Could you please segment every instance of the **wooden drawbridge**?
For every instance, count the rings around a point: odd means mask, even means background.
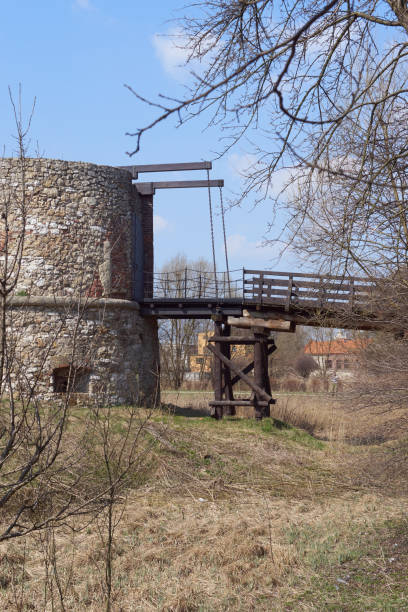
[[[270,414],[270,405],[274,403],[271,393],[268,371],[268,357],[276,349],[270,331],[294,332],[297,325],[306,325],[367,330],[384,329],[395,331],[395,324],[381,312],[377,280],[365,278],[249,269],[229,272],[222,195],[223,180],[209,180],[211,162],[141,165],[122,167],[131,173],[133,179],[138,179],[140,173],[203,170],[207,171],[207,180],[183,181],[135,182],[135,186],[150,216],[147,222],[148,236],[153,227],[153,196],[157,189],[186,188],[208,188],[208,194],[214,271],[187,269],[162,273],[153,273],[153,245],[146,236],[145,228],[135,226],[134,239],[137,265],[135,269],[133,299],[138,302],[142,316],[169,319],[213,319],[215,328],[214,336],[210,338],[208,347],[214,356],[214,399],[211,403],[216,418],[221,418],[224,413],[234,414],[236,405],[252,405],[257,418]],[[215,187],[219,188],[227,272],[216,272],[211,189]],[[253,345],[254,360],[240,371],[231,359],[231,347],[235,344]],[[245,382],[252,391],[252,398],[245,400],[234,399],[233,388],[238,380]],[[232,328],[244,328],[248,330],[245,337],[232,334]],[[253,371],[254,377],[247,376]]]
[[[210,272],[184,270],[152,276],[151,282],[146,287],[146,296],[141,304],[142,314],[159,318],[212,318],[215,327],[214,336],[209,338],[208,347],[214,357],[213,379],[214,383],[214,399],[210,403],[215,418],[235,414],[235,406],[253,406],[256,418],[270,416],[270,405],[275,403],[272,397],[268,369],[268,358],[276,348],[274,341],[270,336],[271,331],[294,333],[297,325],[349,328],[365,330],[382,329],[396,330],[393,322],[381,316],[376,305],[377,282],[363,278],[278,272],[265,270],[243,270],[241,279],[226,277],[224,273],[215,277]],[[253,346],[253,361],[240,370],[231,358],[231,346],[244,344]],[[233,387],[238,381],[242,381],[251,388],[252,394],[250,399],[234,399]],[[246,336],[232,334],[234,328],[247,329]],[[253,371],[253,378],[247,375]]]

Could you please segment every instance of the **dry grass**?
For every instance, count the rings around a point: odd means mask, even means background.
[[[320,439],[334,441],[345,441],[352,444],[378,444],[388,440],[401,439],[408,436],[408,413],[407,408],[388,410],[386,406],[355,409],[348,398],[339,395],[336,399],[329,395],[307,395],[303,396],[299,394],[278,398],[274,415],[282,420],[307,431]]]
[[[113,610],[174,612],[276,610],[400,610],[408,609],[408,568],[407,513],[408,507],[407,444],[402,440],[379,445],[355,446],[336,441],[322,442],[295,428],[277,428],[271,419],[262,423],[232,418],[218,423],[204,417],[176,416],[163,411],[156,414],[147,429],[144,441],[153,444],[146,479],[130,491],[115,544]],[[65,610],[101,610],[104,599],[103,551],[97,524],[90,524],[73,539],[68,528],[57,533],[59,579],[65,591]],[[38,536],[1,548],[0,601],[1,610],[16,610],[18,602],[24,600],[24,610],[51,610],[51,604],[44,605],[44,568],[42,547]],[[286,398],[279,416],[302,417],[298,399]],[[326,414],[316,407],[314,425],[327,432]],[[353,421],[355,430],[364,419]],[[302,410],[311,411],[304,403]],[[60,610],[56,597],[55,609]]]
[[[390,440],[403,438],[408,436],[408,413],[407,408],[388,410],[386,406],[368,406],[364,408],[356,409],[346,395],[340,394],[336,396],[324,393],[273,393],[277,400],[276,405],[271,407],[271,411],[274,417],[301,429],[320,439],[330,441],[346,441],[352,444],[369,444],[380,443]],[[194,414],[198,412],[203,415],[208,414],[208,402],[213,396],[212,392],[204,392],[196,393],[184,392],[164,392],[163,397],[164,401],[175,408],[179,414]],[[237,416],[244,417],[253,416],[252,409],[237,407]]]

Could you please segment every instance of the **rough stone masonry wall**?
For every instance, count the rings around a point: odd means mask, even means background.
[[[107,399],[117,402],[152,401],[157,394],[157,374],[158,352],[156,322],[139,316],[136,302],[131,302],[134,267],[143,264],[135,261],[134,222],[142,223],[146,207],[132,183],[130,174],[122,170],[93,164],[41,159],[24,160],[25,177],[22,182],[20,161],[13,159],[0,160],[0,204],[9,214],[9,251],[16,250],[19,236],[25,226],[21,268],[8,314],[8,327],[15,350],[16,363],[26,364],[26,387],[40,374],[37,386],[42,396],[55,393],[53,374],[56,369],[71,366],[85,369],[89,375],[88,393],[93,396],[105,394]],[[5,266],[5,226],[0,224],[0,266]],[[14,380],[20,380],[22,375],[13,368]],[[22,207],[23,182],[26,196]]]

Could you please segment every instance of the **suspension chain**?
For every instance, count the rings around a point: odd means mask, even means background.
[[[210,220],[211,238],[212,244],[213,266],[215,281],[215,288],[216,296],[218,299],[218,292],[217,271],[216,266],[215,245],[213,219],[212,201],[211,197],[210,178],[209,169],[207,169],[207,174],[208,196],[209,206]]]
[[[225,254],[226,268],[228,287],[228,294],[231,299],[231,291],[230,276],[228,256],[227,241],[226,237],[225,218],[225,214],[223,202],[222,188],[219,186],[220,200],[220,204],[222,220],[224,247]]]

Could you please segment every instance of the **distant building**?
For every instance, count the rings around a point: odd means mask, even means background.
[[[213,357],[207,347],[208,338],[212,336],[214,332],[199,332],[197,338],[197,353],[190,355],[189,364],[189,373],[188,380],[197,379],[197,376],[191,376],[193,373],[199,376],[204,375],[208,376],[211,372]],[[250,354],[252,348],[245,345],[231,345],[231,356],[235,358],[238,357],[245,357]]]
[[[365,339],[349,339],[341,337],[336,337],[335,339],[326,341],[316,341],[312,340],[308,342],[304,349],[304,354],[312,356],[319,367],[320,371],[331,374],[335,372],[340,378],[346,378],[351,376],[358,367],[359,361],[359,355],[366,346],[369,340]]]
[[[200,332],[197,336],[197,346],[196,353],[190,355],[189,364],[189,369],[191,373],[202,374],[210,374],[211,371],[212,355],[207,348],[207,341],[209,336],[214,334],[212,333],[204,332]]]

